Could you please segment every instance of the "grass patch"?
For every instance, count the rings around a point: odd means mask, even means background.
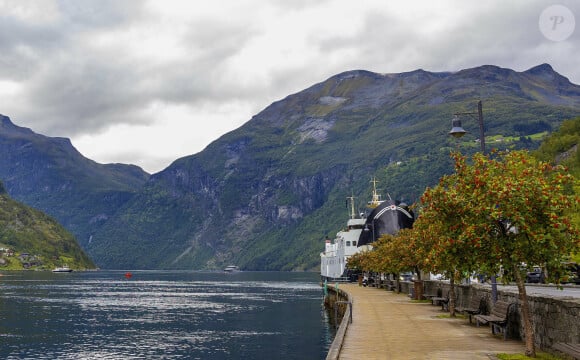
[[[439,314],[441,315],[437,315],[436,318],[445,319],[443,318],[447,319],[451,318],[450,314]],[[460,319],[466,319],[467,317],[465,315],[456,313],[455,316],[455,318]]]
[[[424,300],[411,300],[412,303],[431,303],[431,300],[426,299]]]
[[[536,352],[536,358],[532,358],[524,355],[522,354],[507,354],[503,353],[497,354],[498,359],[505,360],[525,360],[529,359],[532,360],[536,359],[545,360],[564,360],[566,359],[555,355],[543,352]]]

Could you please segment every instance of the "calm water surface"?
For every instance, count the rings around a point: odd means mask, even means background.
[[[132,279],[126,280],[123,271],[99,271],[62,274],[39,272],[4,272],[0,278],[0,358],[5,359],[324,359],[334,334],[322,305],[322,291],[318,284],[318,273],[244,272],[233,273],[134,271]]]

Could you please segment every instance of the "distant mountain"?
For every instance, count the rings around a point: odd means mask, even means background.
[[[272,104],[239,128],[221,137],[200,153],[179,159],[164,170],[152,176],[139,193],[130,199],[100,228],[86,249],[102,267],[139,268],[176,268],[181,269],[220,268],[226,264],[236,264],[245,269],[266,270],[301,270],[317,268],[324,237],[334,235],[346,222],[345,197],[354,194],[361,206],[370,198],[370,177],[376,176],[384,193],[412,204],[428,186],[436,184],[440,176],[451,171],[449,151],[458,148],[467,153],[479,150],[477,122],[469,116],[463,117],[464,126],[470,133],[460,141],[448,137],[452,114],[458,112],[475,112],[477,101],[482,100],[488,148],[536,148],[544,135],[558,127],[562,120],[580,115],[580,87],[557,73],[547,63],[522,72],[487,65],[455,72],[434,73],[421,70],[398,74],[379,74],[361,70],[345,72]]]
[[[0,181],[0,270],[6,270],[39,269],[50,270],[65,264],[76,270],[94,269],[95,265],[81,249],[72,234],[54,220],[43,213],[22,204],[10,198],[6,192],[2,183]]]
[[[353,194],[362,208],[370,196],[370,178],[377,177],[382,193],[409,203],[415,202],[427,186],[435,185],[440,176],[453,170],[448,153],[456,148],[468,154],[479,150],[477,121],[470,115],[463,116],[463,126],[470,133],[459,141],[448,136],[453,112],[477,112],[477,101],[482,100],[487,144],[488,149],[537,148],[543,137],[557,128],[563,120],[580,115],[580,88],[545,64],[521,72],[488,65],[456,72],[435,73],[421,70],[397,74],[380,74],[359,70],[342,73],[272,104],[239,128],[221,137],[200,153],[179,159],[162,171],[150,176],[135,166],[97,164],[79,154],[66,139],[46,137],[16,126],[7,117],[0,117],[0,176],[12,196],[52,215],[76,235],[82,246],[100,267],[135,269],[188,269],[219,268],[231,264],[254,270],[316,270],[326,235],[332,237],[344,225],[348,214],[344,198]]]
[[[47,213],[55,218],[76,236],[82,247],[86,247],[97,230],[127,201],[147,182],[149,175],[137,166],[118,164],[99,164],[82,156],[72,145],[69,139],[49,137],[34,133],[32,130],[14,125],[8,117],[0,115],[0,179],[4,182],[7,192],[15,199]]]

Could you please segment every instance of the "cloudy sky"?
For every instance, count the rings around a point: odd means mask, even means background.
[[[455,71],[484,64],[492,64],[521,71],[542,63],[550,63],[558,72],[580,85],[580,1],[561,0],[555,9],[551,0],[482,1],[288,0],[61,0],[0,0],[0,113],[10,117],[15,124],[31,128],[37,133],[71,138],[74,146],[84,155],[101,163],[118,162],[139,165],[149,172],[160,171],[179,157],[196,153],[223,134],[240,126],[271,103],[344,71],[362,69],[383,73],[398,73],[421,68],[430,71]]]

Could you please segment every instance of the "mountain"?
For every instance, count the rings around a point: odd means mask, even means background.
[[[0,179],[4,182],[7,192],[15,199],[51,215],[76,236],[82,247],[86,248],[91,238],[105,222],[147,182],[149,175],[137,166],[120,164],[99,164],[81,155],[66,138],[50,137],[38,134],[27,128],[17,126],[7,117],[0,114]]]
[[[164,268],[185,269],[218,268],[231,263],[250,270],[304,270],[317,268],[325,236],[332,236],[343,226],[347,216],[345,198],[353,193],[361,206],[370,198],[370,177],[377,177],[384,196],[388,192],[395,198],[411,203],[415,202],[427,186],[436,184],[440,176],[451,171],[449,152],[455,149],[468,153],[479,150],[477,121],[470,115],[462,116],[463,125],[470,133],[459,141],[448,136],[453,113],[477,111],[477,101],[482,100],[487,148],[537,148],[543,136],[559,126],[562,121],[580,115],[580,87],[556,72],[547,63],[522,72],[488,65],[456,72],[437,73],[420,70],[397,74],[380,74],[359,70],[342,73],[272,104],[239,128],[219,138],[200,153],[178,159],[167,168],[151,176],[138,193],[128,199],[98,230],[86,248],[100,266],[114,268]]]
[[[325,237],[332,237],[343,226],[348,214],[344,198],[354,194],[361,209],[370,196],[370,179],[376,176],[382,193],[409,203],[415,202],[427,187],[436,184],[440,176],[453,170],[448,153],[456,148],[466,153],[478,151],[478,126],[474,116],[478,101],[482,100],[487,149],[537,148],[545,135],[557,129],[563,120],[580,115],[580,88],[545,63],[523,72],[487,65],[455,72],[431,72],[420,70],[397,74],[381,74],[358,70],[341,73],[270,105],[239,128],[216,140],[200,153],[178,159],[163,171],[150,175],[136,166],[119,164],[99,164],[81,155],[66,138],[48,137],[13,124],[8,117],[0,116],[0,178],[13,198],[43,211],[56,219],[75,235],[80,244],[100,267],[135,269],[216,269],[232,263],[249,270],[307,270],[317,268]],[[469,133],[459,141],[448,136],[453,113],[471,113],[462,116],[463,126]]]
[[[81,249],[72,234],[54,220],[45,214],[22,204],[10,198],[0,181],[0,249],[0,269],[20,270],[26,268],[42,269],[49,270],[67,263],[72,269],[79,270],[94,269],[95,265]]]

